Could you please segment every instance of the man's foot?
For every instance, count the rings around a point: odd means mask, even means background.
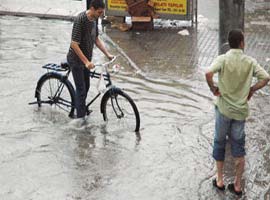
[[[219,186],[217,185],[217,181],[215,178],[212,182],[214,187],[215,187],[219,190],[224,191],[225,189],[225,185],[221,186]]]
[[[241,196],[242,195],[242,191],[239,191],[235,190],[235,185],[232,183],[228,185],[228,188],[230,192],[238,196]]]
[[[74,119],[69,122],[69,126],[70,126],[74,128],[80,128],[86,125],[86,122],[85,118],[76,118],[78,119]]]

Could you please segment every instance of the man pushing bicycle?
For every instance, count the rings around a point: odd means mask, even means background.
[[[90,5],[89,9],[81,13],[75,18],[73,26],[71,42],[68,54],[67,55],[67,60],[71,68],[72,73],[76,88],[76,96],[75,105],[77,113],[77,121],[82,124],[84,122],[84,118],[86,114],[86,101],[87,95],[90,85],[89,70],[95,67],[92,61],[92,56],[94,44],[111,60],[114,56],[109,53],[105,47],[102,41],[99,39],[98,34],[97,19],[102,16],[104,11],[105,5],[102,0],[93,0]]]

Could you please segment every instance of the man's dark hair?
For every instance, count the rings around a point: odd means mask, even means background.
[[[92,7],[96,10],[100,8],[104,9],[105,8],[105,4],[104,4],[103,0],[92,0],[90,4],[90,9]]]
[[[244,42],[244,36],[242,30],[238,29],[234,29],[230,31],[228,35],[228,39],[230,47],[231,48],[239,48],[240,46],[240,44],[243,40]]]

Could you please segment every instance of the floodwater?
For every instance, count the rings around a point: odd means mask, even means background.
[[[129,65],[123,56],[119,55],[119,61],[123,67],[122,71],[114,77],[113,81],[118,87],[123,88],[135,101],[141,114],[141,129],[139,134],[115,130],[107,131],[99,110],[99,104],[95,103],[86,128],[80,130],[69,128],[70,119],[62,113],[54,113],[38,110],[36,106],[28,106],[29,102],[34,101],[34,92],[37,80],[45,71],[40,66],[49,62],[57,63],[64,59],[69,45],[72,22],[1,16],[0,21],[0,157],[0,199],[63,199],[78,200],[83,199],[116,200],[199,199],[236,199],[228,191],[221,193],[212,188],[211,181],[215,174],[215,166],[211,156],[214,125],[214,118],[213,97],[208,89],[203,76],[203,68],[195,66],[190,69],[184,69],[181,76],[181,67],[177,67],[177,73],[168,69],[163,74],[162,67],[166,67],[163,62],[156,62],[156,72],[154,67],[148,70],[136,69]],[[268,90],[256,95],[250,103],[251,107],[251,115],[248,119],[246,130],[247,135],[246,142],[247,151],[246,162],[246,169],[243,179],[245,187],[245,192],[242,199],[269,199],[270,189],[270,170],[269,166],[270,158],[269,101]],[[228,154],[228,163],[225,168],[225,181],[229,184],[233,179],[233,165]],[[103,34],[107,46],[113,54],[119,54],[112,44],[106,41],[107,36]],[[95,56],[98,61],[105,60],[99,51],[95,49]],[[90,97],[96,92],[93,80],[91,87]]]

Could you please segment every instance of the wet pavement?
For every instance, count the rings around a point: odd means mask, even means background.
[[[130,132],[106,129],[97,102],[93,107],[93,112],[87,120],[88,124],[85,129],[77,130],[69,126],[70,119],[64,113],[52,113],[46,110],[40,110],[27,104],[34,100],[34,90],[38,79],[45,71],[40,66],[49,62],[59,63],[65,56],[69,45],[72,22],[57,20],[48,20],[26,17],[0,16],[0,144],[1,148],[0,153],[0,199],[101,199],[135,199],[236,199],[228,191],[221,193],[212,188],[211,182],[215,172],[214,162],[211,156],[214,124],[213,97],[208,89],[203,72],[217,54],[217,22],[205,13],[199,11],[200,18],[198,29],[189,29],[190,36],[177,35],[179,28],[157,29],[153,32],[121,32],[107,26],[101,36],[112,53],[120,55],[118,61],[124,68],[113,79],[115,84],[126,91],[135,101],[139,109],[141,117],[140,137]],[[270,157],[269,87],[260,92],[250,101],[251,115],[247,121],[246,133],[247,163],[243,181],[245,188],[243,199],[268,199],[270,192],[270,171],[269,167]],[[264,24],[260,32],[247,31],[247,53],[255,57],[265,66],[270,50],[269,35]],[[233,165],[228,156],[228,163],[225,167],[225,183],[233,181]],[[98,50],[95,50],[96,61],[105,60]],[[96,81],[92,81],[90,96],[94,95]],[[212,10],[217,6],[213,1],[209,0]],[[208,14],[216,16],[214,11]]]

